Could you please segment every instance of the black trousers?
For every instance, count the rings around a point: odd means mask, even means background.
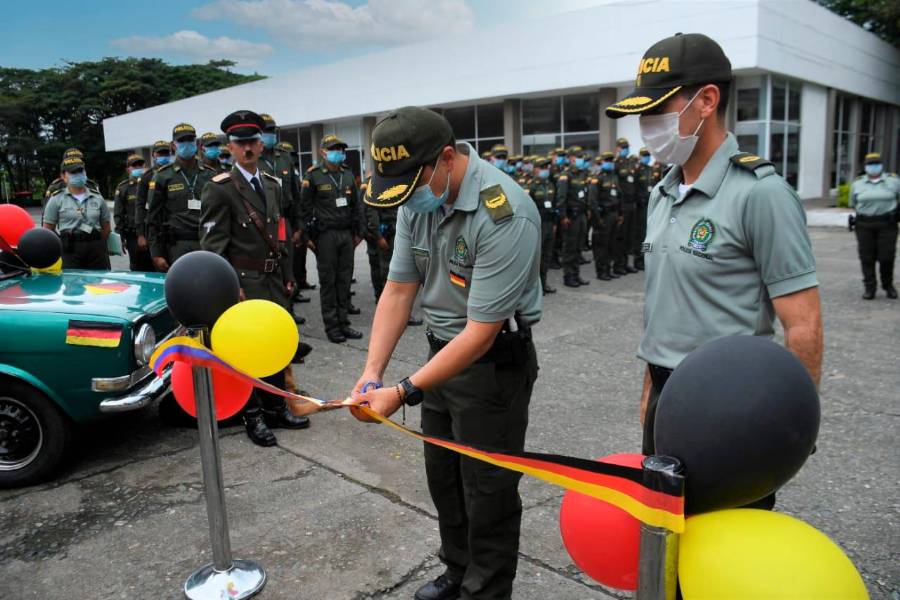
[[[518,490],[520,474],[493,466],[426,443],[424,449],[426,473],[430,493],[438,513],[441,542],[439,557],[447,566],[450,577],[462,583],[461,597],[465,600],[506,600],[511,597],[513,581],[516,575],[522,505]],[[504,451],[522,451],[524,446],[532,388],[537,375],[537,360],[533,345],[529,342],[528,359],[521,365],[500,368],[493,363],[476,363],[437,388],[426,392],[422,408],[422,429],[425,434],[456,440],[462,443]]]
[[[293,246],[293,271],[294,277],[298,285],[302,283],[308,283],[306,262],[308,249],[304,241],[298,246]]]
[[[858,243],[858,250],[863,276],[863,280],[865,287],[874,289],[877,285],[875,266],[878,262],[882,286],[885,290],[893,285],[893,273],[898,233],[898,226],[895,218],[876,220],[862,220],[858,216],[855,230]]]
[[[129,260],[129,267],[132,272],[155,272],[156,270],[152,262],[152,259],[148,248],[141,249],[138,244],[138,235],[133,232],[122,234]]]
[[[541,227],[541,243],[540,266],[540,276],[543,289],[547,287],[547,283],[546,279],[552,257],[556,225],[554,221],[548,218],[542,218]]]
[[[63,244],[62,260],[64,269],[111,270],[110,261],[107,246],[107,242],[101,239],[94,240],[73,240]]]
[[[260,409],[270,411],[280,410],[285,404],[285,398],[259,389],[254,389],[248,401],[242,410],[242,414],[256,414]],[[271,376],[260,379],[280,389],[285,389],[285,371],[283,370]]]
[[[616,215],[608,215],[601,219],[594,219],[592,238],[592,250],[595,264],[596,274],[599,276],[609,272],[611,268],[612,253],[614,233],[616,225]]]
[[[350,302],[350,289],[353,270],[354,254],[353,238],[349,229],[329,229],[320,233],[316,241],[317,262],[322,316],[326,331],[338,331],[348,320],[348,309]]]
[[[377,243],[367,241],[367,252],[369,263],[371,280],[376,301],[378,300],[386,284],[393,251],[393,235],[386,235],[385,238],[388,243],[388,248],[384,250],[378,247]]]
[[[570,217],[570,223],[568,227],[563,229],[563,242],[561,259],[565,277],[580,277],[581,244],[587,230],[586,214],[580,214]]]
[[[635,203],[622,203],[622,222],[616,226],[613,238],[613,266],[615,270],[624,269],[628,264],[628,255],[632,250],[634,232],[633,230],[636,208]]]

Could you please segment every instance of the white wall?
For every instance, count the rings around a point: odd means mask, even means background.
[[[824,189],[825,172],[829,167],[827,161],[830,157],[826,156],[828,146],[826,138],[832,127],[827,121],[828,88],[804,81],[801,96],[801,119],[798,193],[801,198],[813,198],[826,196],[828,190]]]

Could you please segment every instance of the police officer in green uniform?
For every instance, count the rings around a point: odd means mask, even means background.
[[[66,185],[64,175],[61,170],[59,176],[48,185],[42,198],[42,210],[44,209],[50,197],[59,191],[65,189]],[[63,155],[62,161],[70,157],[75,157],[84,160],[83,154],[81,150],[73,147],[66,150]],[[95,181],[88,179],[86,184],[86,188],[97,194],[100,194],[98,185]]]
[[[900,201],[900,179],[895,175],[885,173],[880,153],[874,152],[865,156],[865,174],[857,178],[852,184],[849,196],[850,207],[856,209],[855,226],[859,256],[863,274],[864,291],[863,299],[870,300],[875,297],[877,284],[875,266],[877,260],[882,286],[889,299],[897,299],[898,294],[893,284],[893,272],[898,232],[898,201]]]
[[[372,155],[375,167],[365,200],[370,206],[400,206],[394,251],[388,280],[376,311],[365,369],[351,394],[356,403],[366,402],[377,412],[388,416],[402,406],[422,403],[422,431],[432,435],[504,451],[523,450],[532,388],[537,375],[537,361],[530,327],[540,319],[542,306],[539,264],[540,217],[533,201],[510,179],[479,158],[470,144],[457,144],[447,119],[428,109],[409,107],[390,113],[372,132]],[[418,600],[510,598],[516,570],[522,505],[518,492],[519,474],[470,459],[436,446],[424,446],[428,490],[437,509],[441,542],[439,555],[447,571],[415,592]],[[420,287],[430,349],[428,363],[395,385],[381,387],[382,378]]]
[[[587,229],[588,191],[590,180],[583,149],[578,145],[568,148],[569,170],[557,178],[557,200],[563,237],[561,260],[564,272],[564,284],[568,287],[577,287],[590,284],[580,276],[580,266],[582,262],[580,247]]]
[[[201,159],[202,164],[207,167],[214,170],[218,173],[226,170],[219,160],[222,149],[222,143],[220,137],[212,132],[206,132],[199,138]]]
[[[89,269],[110,270],[110,264],[106,241],[111,230],[109,209],[103,197],[87,187],[87,177],[85,164],[80,157],[72,155],[62,161],[61,171],[67,187],[56,192],[48,201],[44,211],[44,227],[59,234],[62,242],[62,266],[66,269]]]
[[[650,194],[653,188],[662,179],[663,173],[661,165],[652,162],[652,158],[647,148],[642,147],[639,152],[639,160],[637,180],[637,199],[635,217],[635,234],[631,251],[634,256],[634,267],[640,271],[644,270],[644,263],[643,254],[641,249],[646,233],[647,210]]]
[[[144,249],[149,249],[147,226],[147,205],[149,193],[149,186],[154,176],[159,170],[173,161],[171,154],[171,143],[164,140],[157,140],[152,147],[152,166],[144,171],[138,180],[137,191],[137,201],[135,223],[138,235],[138,247]]]
[[[142,247],[139,243],[139,236],[144,237],[137,227],[138,191],[139,181],[145,170],[145,161],[142,156],[134,154],[128,157],[126,163],[127,178],[117,185],[114,198],[114,212],[115,230],[120,235],[129,258],[130,271],[149,272],[155,271],[145,239]]]
[[[224,172],[230,171],[233,166],[234,162],[231,152],[227,145],[221,148],[219,155],[219,162]]]
[[[641,60],[634,92],[605,110],[611,118],[640,114],[641,138],[657,160],[674,165],[651,193],[644,250],[646,271],[645,329],[637,356],[647,362],[640,414],[644,427],[644,454],[653,454],[655,406],[669,375],[687,354],[708,341],[730,335],[773,336],[775,316],[783,323],[785,344],[805,364],[815,382],[819,382],[822,352],[822,326],[816,269],[803,208],[796,194],[766,159],[740,152],[734,135],[726,130],[726,107],[732,75],[731,64],[716,41],[702,34],[677,34],[653,44]]]
[[[599,157],[600,161],[600,171],[590,180],[589,197],[590,216],[593,228],[592,235],[592,248],[597,279],[604,281],[609,281],[620,276],[612,271],[613,245],[616,225],[621,215],[621,195],[619,189],[619,182],[613,152],[605,151]]]
[[[173,130],[173,145],[176,156],[175,163],[162,167],[153,177],[148,189],[148,209],[147,220],[150,250],[155,267],[160,271],[166,271],[173,262],[188,252],[200,249],[199,235],[200,231],[201,194],[204,187],[216,173],[214,169],[198,163],[197,156],[196,130],[189,123],[179,123]]]
[[[621,197],[621,215],[616,224],[613,246],[613,273],[620,275],[637,272],[636,268],[628,264],[628,255],[633,252],[634,239],[636,238],[636,214],[638,199],[638,161],[630,153],[629,141],[625,138],[619,138],[616,143],[615,158],[615,163]]]
[[[507,173],[507,168],[509,160],[509,149],[503,144],[495,144],[491,149],[491,156],[490,163],[502,172]]]
[[[530,157],[533,165],[533,176],[525,182],[523,188],[534,202],[541,219],[540,281],[544,295],[556,293],[557,289],[547,284],[547,275],[553,247],[553,242],[558,219],[555,184],[550,181],[550,157]]]
[[[220,254],[230,262],[239,276],[242,299],[262,299],[272,301],[286,308],[295,284],[289,257],[284,251],[284,245],[277,240],[285,216],[282,210],[282,191],[278,179],[259,168],[258,162],[264,148],[261,139],[264,122],[259,115],[251,111],[235,111],[223,120],[221,126],[237,164],[230,171],[214,175],[201,194],[200,220],[202,224],[200,242],[202,249]],[[271,428],[279,427],[297,429],[309,427],[309,418],[293,416],[281,397],[255,390],[242,414],[248,435],[256,445],[271,446],[277,443]],[[285,386],[285,371],[263,379],[282,390]]]
[[[362,230],[359,223],[358,188],[352,171],[344,166],[347,145],[334,135],[328,135],[323,138],[320,151],[323,163],[308,170],[303,180],[301,188],[301,204],[308,220],[307,230],[310,238],[310,248],[316,252],[322,315],[327,337],[332,343],[341,343],[349,339],[362,339],[362,333],[350,327],[350,292],[355,248],[362,239],[359,234]]]

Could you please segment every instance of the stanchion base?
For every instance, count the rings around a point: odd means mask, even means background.
[[[190,575],[184,585],[185,597],[191,600],[219,600],[224,598],[230,600],[239,600],[252,597],[262,590],[266,582],[266,574],[264,569],[253,561],[235,559],[231,568],[225,571],[216,571],[213,564],[205,565]]]

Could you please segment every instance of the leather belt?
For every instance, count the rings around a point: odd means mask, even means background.
[[[856,214],[856,223],[866,223],[885,222],[892,223],[896,221],[897,217],[897,211],[891,211],[893,212],[877,215],[864,215]]]
[[[274,273],[280,266],[279,260],[273,258],[263,259],[255,259],[243,256],[230,256],[229,261],[236,269],[243,270],[249,270],[267,273]]]
[[[88,233],[81,231],[73,231],[60,232],[60,236],[64,238],[68,238],[72,241],[76,242],[91,241],[101,240],[101,235],[99,231],[95,230],[90,233]]]

